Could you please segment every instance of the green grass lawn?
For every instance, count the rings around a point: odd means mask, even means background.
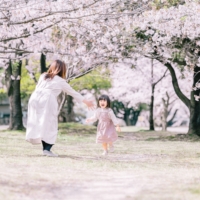
[[[120,199],[135,200],[150,200],[154,199],[159,200],[163,199],[168,200],[174,199],[181,200],[193,200],[200,199],[200,143],[199,138],[194,136],[167,132],[152,132],[144,130],[128,130],[124,129],[119,135],[119,139],[115,145],[115,152],[107,155],[109,156],[102,156],[102,150],[99,144],[95,144],[95,138],[96,128],[91,126],[86,126],[71,123],[73,124],[59,124],[59,133],[57,142],[52,151],[59,154],[58,158],[42,157],[41,145],[32,145],[25,141],[25,132],[12,131],[1,131],[0,136],[0,199],[40,199],[93,200],[116,200]]]

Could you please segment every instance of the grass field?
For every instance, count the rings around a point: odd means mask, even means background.
[[[133,131],[119,133],[119,139],[115,145],[115,152],[107,155],[109,156],[102,156],[102,151],[99,144],[95,144],[95,127],[71,124],[60,124],[58,140],[52,151],[61,155],[57,158],[42,157],[41,145],[34,146],[25,141],[25,132],[9,131],[0,131],[0,199],[11,200],[45,199],[88,200],[116,200],[121,199],[127,200],[175,200],[192,200],[200,199],[200,142],[199,138],[191,135],[163,132],[151,132],[143,130],[133,129]]]

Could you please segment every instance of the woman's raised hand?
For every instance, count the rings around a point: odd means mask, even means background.
[[[86,119],[85,121],[86,123],[90,123],[92,121],[90,119]]]
[[[121,129],[119,125],[117,125],[116,128],[117,132],[121,132]]]
[[[88,100],[84,99],[83,102],[84,103],[87,105],[88,109],[92,109],[91,110],[95,109],[95,106],[93,101],[92,100]]]

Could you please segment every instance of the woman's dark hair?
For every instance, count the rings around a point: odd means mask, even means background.
[[[66,71],[67,71],[65,63],[59,60],[55,60],[50,66],[45,76],[45,79],[49,79],[47,78],[53,79],[55,75],[57,75],[65,79],[66,77]]]
[[[105,107],[110,108],[111,107],[111,103],[110,98],[106,95],[101,95],[98,100],[98,107],[100,107],[99,102],[101,100],[107,101],[107,106]]]

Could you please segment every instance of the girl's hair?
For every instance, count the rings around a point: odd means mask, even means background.
[[[50,66],[45,76],[45,79],[53,79],[55,75],[57,75],[63,78],[66,78],[66,67],[65,63],[59,60],[55,60]]]
[[[98,100],[98,107],[100,107],[99,102],[101,100],[107,101],[107,106],[105,107],[110,108],[111,107],[111,103],[110,98],[106,95],[101,95]]]

